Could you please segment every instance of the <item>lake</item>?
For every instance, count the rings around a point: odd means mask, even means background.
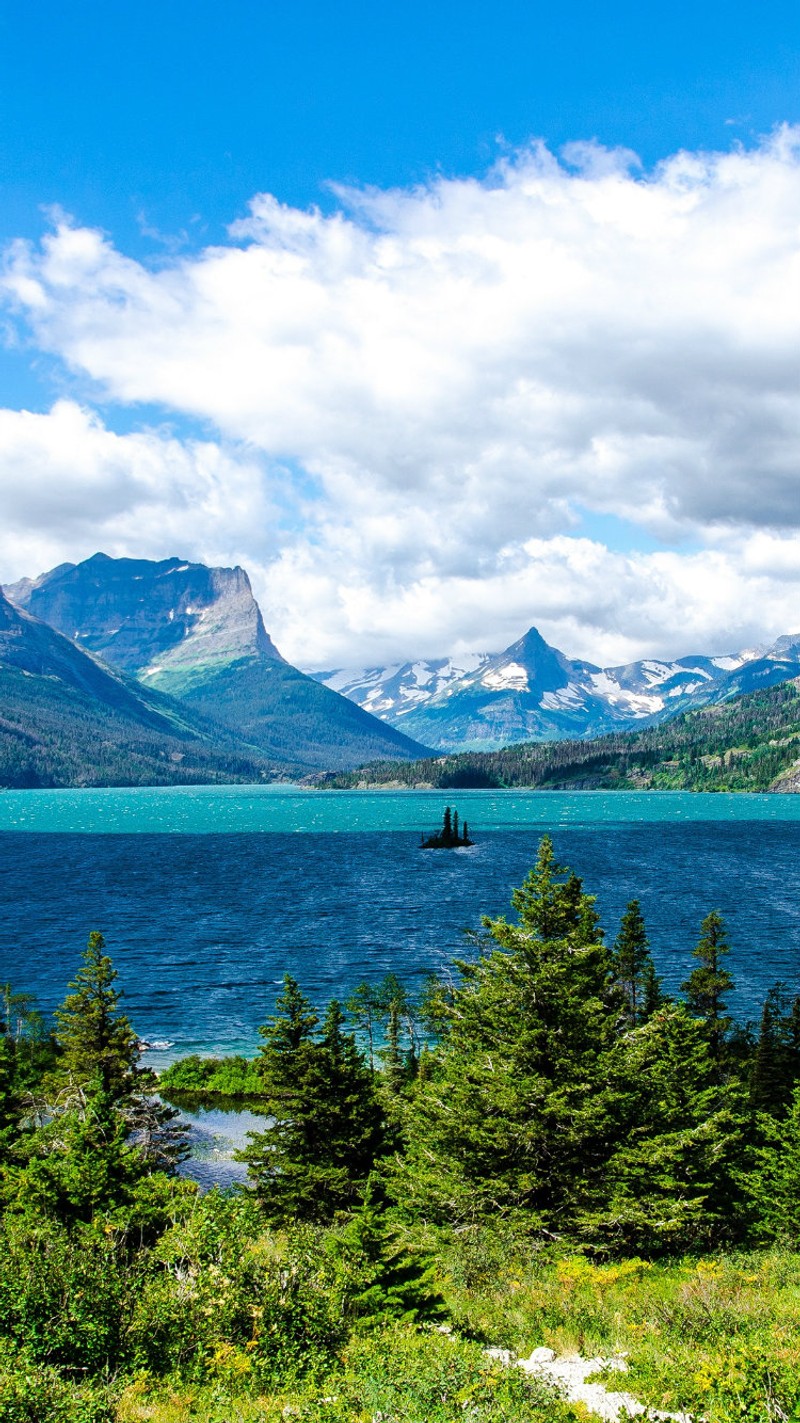
[[[0,797],[0,979],[35,994],[48,1013],[62,999],[91,929],[101,929],[118,969],[126,1009],[140,1035],[172,1045],[148,1058],[156,1067],[186,1052],[255,1051],[258,1026],[271,1011],[284,972],[291,972],[319,1005],[391,970],[413,985],[457,956],[475,952],[467,931],[479,930],[482,914],[508,913],[511,890],[526,876],[543,832],[552,833],[558,858],[576,870],[597,898],[603,926],[612,940],[628,899],[641,900],[658,968],[673,991],[687,977],[701,918],[713,907],[725,915],[732,949],[728,964],[738,983],[732,1007],[742,1019],[757,1018],[766,989],[778,978],[800,993],[800,797],[606,792],[324,792],[287,786],[230,788],[1,792]],[[446,802],[467,819],[476,844],[465,851],[421,851],[420,833],[438,829]]]

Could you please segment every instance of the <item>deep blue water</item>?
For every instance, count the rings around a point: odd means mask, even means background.
[[[640,898],[658,967],[672,990],[688,975],[701,917],[715,907],[727,920],[739,1017],[756,1018],[766,990],[778,978],[800,993],[800,797],[457,793],[448,797],[471,820],[477,843],[470,851],[420,852],[418,830],[436,828],[445,799],[440,793],[268,793],[229,788],[200,792],[31,792],[0,796],[0,979],[35,993],[48,1012],[61,1000],[91,929],[102,929],[120,974],[127,1011],[141,1036],[173,1042],[169,1057],[191,1051],[252,1051],[285,972],[291,972],[319,1004],[391,969],[413,983],[454,956],[473,952],[463,930],[478,930],[482,914],[506,913],[512,889],[527,874],[544,828],[552,831],[559,860],[575,868],[597,898],[603,924],[612,939],[628,899]]]

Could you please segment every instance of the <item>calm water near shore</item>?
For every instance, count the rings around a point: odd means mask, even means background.
[[[119,971],[127,1011],[142,1037],[172,1044],[149,1059],[157,1066],[185,1052],[255,1051],[258,1026],[271,1011],[282,975],[290,971],[320,1005],[364,978],[380,978],[390,969],[413,982],[474,949],[464,931],[479,930],[482,914],[507,913],[511,891],[525,877],[543,831],[552,833],[560,860],[574,867],[597,897],[603,925],[612,939],[627,900],[640,898],[659,969],[672,990],[687,976],[700,919],[713,907],[728,920],[738,1016],[755,1018],[767,988],[778,978],[800,992],[800,797],[665,793],[449,792],[322,792],[291,787],[2,792],[0,796],[0,979],[36,994],[47,1012],[60,1001],[91,929],[102,929]],[[477,843],[470,850],[420,851],[419,834],[436,828],[448,801],[468,820]]]

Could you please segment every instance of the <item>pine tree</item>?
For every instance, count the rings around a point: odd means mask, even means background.
[[[700,967],[694,969],[682,986],[690,1010],[705,1022],[712,1056],[719,1068],[722,1062],[725,1037],[732,1021],[724,1013],[726,995],[734,988],[732,976],[719,964],[722,957],[730,951],[726,938],[724,922],[718,911],[711,911],[701,923],[701,939],[693,951],[693,956],[700,961]]]
[[[784,1241],[792,1250],[800,1247],[800,1084],[795,1089],[787,1116],[779,1122],[769,1117],[761,1118],[766,1142],[757,1154],[757,1164],[749,1179],[752,1212],[759,1232],[764,1239]]]
[[[625,1016],[629,1027],[634,1028],[648,1016],[657,1005],[653,1001],[657,982],[644,921],[638,900],[634,899],[629,902],[620,924],[620,928],[614,947],[614,971],[623,995]]]
[[[374,1028],[376,1015],[380,1008],[379,995],[375,986],[363,980],[346,1000],[345,1007],[359,1028],[366,1032],[368,1048],[368,1054],[370,1069],[374,1070],[375,1053],[374,1048]]]
[[[617,1144],[604,1171],[595,1209],[587,1212],[580,1229],[595,1245],[599,1238],[621,1253],[661,1253],[709,1247],[737,1235],[743,1220],[740,1180],[747,1126],[743,1102],[737,1088],[721,1085],[704,1023],[692,1018],[684,1004],[666,1004],[638,1028],[625,1034],[606,1059],[609,1093],[617,1120],[608,1137]]]
[[[360,1328],[379,1327],[389,1318],[413,1325],[445,1314],[444,1303],[437,1287],[433,1262],[411,1250],[406,1242],[399,1242],[386,1211],[384,1193],[376,1177],[371,1177],[367,1182],[363,1199],[347,1225],[331,1239],[329,1247],[334,1257],[344,1264],[350,1277],[348,1293],[348,1313],[359,1320]]]
[[[462,983],[453,993],[449,1028],[427,1075],[416,1083],[406,1115],[407,1153],[392,1185],[399,1203],[434,1220],[457,1225],[491,1211],[494,1215],[526,1211],[549,1229],[561,1229],[571,1220],[607,1152],[606,1129],[609,1121],[602,1058],[615,1039],[614,1015],[610,1012],[611,960],[603,945],[593,898],[585,893],[580,880],[556,864],[550,839],[543,838],[536,865],[513,898],[520,921],[484,920],[493,947],[472,964],[460,964]]]
[[[784,985],[778,982],[770,989],[763,1006],[751,1077],[751,1104],[757,1111],[780,1117],[788,1110],[798,1076],[798,1064],[794,1039],[798,1024],[796,1012],[797,1000],[790,1004]]]
[[[263,1031],[267,1041],[262,1053],[264,1089],[263,1107],[273,1115],[274,1123],[263,1133],[250,1133],[250,1143],[238,1157],[248,1163],[250,1177],[269,1219],[278,1224],[296,1220],[329,1222],[338,1211],[354,1207],[384,1142],[383,1115],[376,1096],[374,1076],[362,1058],[352,1035],[346,1033],[340,1003],[331,1001],[319,1037],[313,1035],[318,1020],[294,980],[287,978],[275,1018]]]
[[[105,1099],[116,1104],[129,1098],[136,1085],[136,1066],[139,1054],[137,1037],[127,1017],[119,1011],[120,992],[114,987],[117,975],[110,958],[104,953],[105,941],[101,933],[91,932],[83,958],[83,963],[61,1008],[56,1010],[57,1039],[60,1050],[57,1072],[58,1079],[72,1088],[78,1088],[87,1083],[97,1083]]]
[[[381,1054],[383,1065],[383,1080],[386,1088],[391,1097],[401,1096],[407,1078],[400,1046],[400,1019],[399,1006],[396,1000],[390,1003],[387,1027],[386,1045]]]

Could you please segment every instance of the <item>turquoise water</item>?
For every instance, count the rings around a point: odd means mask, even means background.
[[[285,786],[0,793],[0,980],[34,993],[48,1014],[63,998],[91,929],[101,929],[118,969],[127,1011],[142,1038],[171,1044],[151,1056],[155,1066],[185,1052],[254,1052],[285,972],[295,976],[321,1009],[333,996],[345,997],[359,981],[394,971],[414,988],[430,972],[475,952],[483,916],[508,913],[512,889],[526,877],[543,831],[551,832],[559,860],[575,869],[595,895],[606,936],[613,941],[625,905],[634,896],[641,900],[658,968],[672,992],[688,975],[701,919],[712,908],[723,912],[731,940],[730,967],[738,984],[731,1006],[742,1020],[757,1018],[766,990],[778,979],[800,993],[800,797],[584,792],[329,792]],[[447,802],[469,821],[475,846],[453,852],[421,851],[419,836],[438,827]]]
[[[469,822],[484,832],[529,826],[542,828],[606,823],[800,821],[800,795],[703,794],[678,792],[434,791],[326,791],[281,785],[265,787],[203,787],[8,791],[0,792],[0,831],[114,834],[155,833],[317,833],[415,831],[438,826],[445,803],[452,802]]]

